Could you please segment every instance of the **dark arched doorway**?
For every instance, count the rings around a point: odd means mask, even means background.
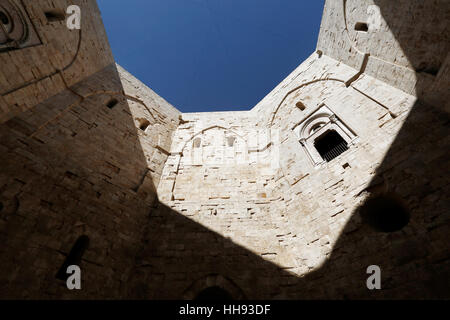
[[[232,297],[229,292],[224,289],[217,286],[213,286],[205,289],[198,293],[194,300],[203,301],[215,301],[232,300]]]
[[[182,295],[183,299],[192,300],[214,301],[233,300],[242,300],[246,299],[246,298],[242,290],[230,279],[221,275],[217,274],[210,274],[199,279],[194,282],[186,289]]]

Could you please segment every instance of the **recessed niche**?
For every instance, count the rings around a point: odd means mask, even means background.
[[[145,131],[147,129],[150,124],[150,122],[149,121],[145,119],[141,119],[139,122],[139,129],[143,131]]]
[[[306,109],[306,107],[303,103],[299,101],[299,102],[296,103],[296,107],[300,109],[302,111]]]
[[[441,67],[441,64],[437,63],[428,63],[422,62],[416,70],[417,73],[426,73],[433,76],[437,76]]]
[[[326,123],[321,122],[323,123],[318,123],[314,125],[311,129],[311,133],[314,133],[322,128],[325,124]]]
[[[40,44],[41,42],[22,4],[18,1],[0,0],[0,52],[15,50]]]
[[[60,9],[53,9],[45,12],[45,16],[48,22],[53,22],[64,21],[66,17],[64,11]]]
[[[357,137],[354,131],[350,128],[328,107],[324,104],[322,104],[306,118],[296,125],[293,129],[299,139],[299,142],[309,159],[314,166],[318,166],[333,159],[350,148],[351,145],[354,144]]]
[[[118,104],[118,100],[113,98],[114,99],[109,100],[106,105],[109,109],[111,109],[117,105]]]
[[[368,24],[364,22],[357,22],[355,25],[355,30],[361,32],[368,32]]]
[[[2,211],[4,207],[2,202],[0,202],[0,213]]]
[[[383,195],[368,199],[360,209],[362,221],[372,227],[375,231],[388,233],[398,231],[405,227],[409,223],[410,217],[408,210],[395,198],[387,195]]]
[[[227,143],[228,147],[233,147],[236,139],[235,137],[231,136],[232,137],[227,137]]]

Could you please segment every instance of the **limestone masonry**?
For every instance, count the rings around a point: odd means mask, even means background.
[[[446,0],[326,0],[316,51],[251,110],[235,112],[182,113],[114,62],[95,0],[0,0],[0,259],[0,299],[192,299],[204,293],[236,299],[450,299],[450,200],[449,193],[450,31],[450,2]],[[67,261],[76,261],[82,271],[82,290],[68,290],[65,281],[57,275]],[[77,4],[82,11],[81,30],[68,30],[64,17],[67,6]],[[370,264],[381,268],[381,290],[368,290],[366,283]]]

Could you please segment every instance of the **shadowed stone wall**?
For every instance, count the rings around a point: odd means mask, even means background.
[[[449,298],[449,226],[448,179],[444,168],[449,167],[448,110],[449,59],[448,22],[449,4],[445,1],[362,1],[326,0],[317,50],[250,111],[182,114],[113,61],[95,1],[73,1],[83,9],[82,30],[67,31],[64,21],[48,22],[44,12],[68,6],[66,1],[23,1],[23,9],[42,43],[0,51],[0,100],[0,237],[4,245],[0,248],[0,298],[86,298],[191,299],[208,287],[222,287],[235,299],[308,299],[321,298],[342,299]],[[91,241],[81,261],[83,291],[70,291],[55,276],[80,235],[87,235]],[[344,140],[347,150],[326,162],[316,143],[333,130]],[[380,265],[382,290],[367,290],[367,266]],[[404,212],[407,219],[392,227],[390,218]]]

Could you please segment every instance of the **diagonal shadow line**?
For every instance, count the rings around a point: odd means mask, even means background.
[[[384,194],[398,194],[406,204],[411,214],[411,221],[403,230],[389,234],[377,233],[361,223],[358,211],[367,204],[367,199],[352,213],[352,217],[343,230],[330,256],[322,267],[299,278],[256,256],[247,256],[244,248],[237,248],[239,264],[227,266],[226,257],[221,257],[205,261],[205,270],[232,276],[249,298],[258,299],[279,297],[301,299],[325,298],[350,299],[378,298],[382,299],[415,298],[449,298],[450,260],[450,246],[446,239],[449,229],[448,193],[449,189],[448,180],[443,177],[441,168],[449,166],[449,141],[446,137],[448,133],[449,115],[438,107],[425,102],[421,93],[429,90],[429,83],[418,73],[417,92],[417,101],[410,112],[370,183],[371,186],[384,185]],[[157,254],[157,262],[151,265],[153,275],[159,280],[156,285],[159,289],[145,289],[143,295],[154,298],[167,298],[180,297],[184,287],[175,280],[167,280],[161,268],[171,264],[164,262],[164,251],[171,247],[156,244],[154,250],[145,251],[140,259]],[[375,2],[380,6],[385,19],[412,65],[418,65],[420,61],[416,61],[419,49],[413,43],[406,41],[395,14],[390,16],[392,3],[380,0]],[[164,236],[166,219],[182,226],[180,230],[201,228],[180,215],[172,216],[166,206],[162,211],[168,215],[158,214],[154,218],[164,231],[158,231],[148,240],[158,242]],[[383,271],[383,290],[370,291],[365,287],[366,269],[371,264],[379,264]],[[182,256],[180,261],[186,268],[176,270],[188,271],[206,258],[192,251],[193,256]],[[222,246],[234,245],[218,234],[210,234],[206,244],[217,243],[211,249],[216,250]],[[174,240],[192,250],[205,244],[197,243],[190,248],[191,243],[189,238]],[[257,263],[259,273],[238,275]],[[380,194],[375,188],[367,188],[368,199]],[[422,17],[418,6],[411,16]],[[442,97],[435,97],[435,101],[445,102]],[[432,141],[439,141],[438,149]],[[139,270],[139,277],[147,273]],[[288,284],[282,284],[285,278]]]
[[[104,220],[116,219],[122,212],[134,213],[122,221],[121,228],[136,233],[136,237],[117,239],[115,226],[100,226],[92,216],[82,216],[86,224],[80,231],[76,226],[80,218],[77,214],[80,209],[72,208],[74,200],[66,200],[67,209],[63,215],[60,229],[54,230],[45,225],[34,227],[20,223],[22,214],[31,212],[27,207],[16,205],[17,212],[11,212],[1,231],[1,236],[8,250],[2,249],[2,266],[8,285],[2,287],[2,297],[41,298],[145,298],[163,299],[180,298],[193,282],[214,272],[231,278],[250,299],[288,298],[293,299],[339,298],[448,298],[449,246],[446,237],[448,233],[448,207],[444,197],[448,194],[448,184],[440,169],[448,163],[448,139],[445,139],[449,121],[448,115],[437,108],[423,103],[420,96],[371,182],[376,185],[381,180],[391,186],[389,190],[406,197],[411,211],[411,223],[404,230],[390,234],[378,234],[361,225],[356,210],[344,229],[330,257],[322,267],[299,278],[244,248],[161,204],[147,215],[151,205],[148,201],[142,201],[146,188],[142,188],[139,196],[127,191],[120,209],[110,207],[118,201],[107,198],[96,200],[96,213],[102,213]],[[33,171],[44,180],[60,184],[66,169],[76,171],[81,179],[89,179],[89,173],[84,170],[95,165],[83,159],[84,149],[74,145],[70,153],[79,161],[63,162],[65,149],[57,145],[43,145],[21,134],[20,121],[25,121],[31,113],[26,113],[19,118],[1,125],[3,141],[11,151],[1,159],[2,175],[27,180],[26,175],[13,168],[13,164],[23,160],[22,170],[29,170],[33,162],[14,152],[24,141],[33,147],[47,167],[56,166],[54,172],[38,167]],[[29,261],[38,258],[46,262],[62,261],[60,254],[53,247],[43,248],[37,238],[28,236],[47,234],[64,242],[65,249],[81,231],[97,239],[86,258],[97,263],[85,265],[89,285],[84,292],[70,293],[54,284],[53,274],[59,266],[50,264],[37,273],[44,278],[36,277],[36,271]],[[383,270],[383,291],[369,291],[365,286],[365,268],[375,261]],[[133,146],[140,146],[141,150],[131,149],[125,161],[133,160],[138,168],[143,169],[148,165],[135,130]],[[85,186],[86,200],[77,203],[83,209],[87,209],[97,189],[91,186]],[[14,258],[13,244],[29,248],[39,248],[28,257],[21,255]],[[80,130],[99,138],[112,133],[103,127],[96,131]],[[37,195],[22,192],[14,196],[16,200],[25,203]],[[105,184],[106,193],[124,192],[124,186]],[[41,220],[52,211],[41,202],[38,216]],[[8,279],[7,275],[18,267],[22,277]],[[70,189],[58,188],[58,197],[74,193]],[[98,115],[103,113],[101,106],[93,104],[92,113]],[[440,137],[441,149],[437,149],[429,141]],[[39,194],[43,199],[55,201],[55,194]],[[122,115],[121,119],[134,128],[133,119]],[[127,283],[119,285],[111,280],[123,279],[126,275]],[[45,140],[51,136],[51,131],[39,137]],[[105,150],[98,150],[98,156],[103,160]],[[44,159],[46,153],[54,154],[54,159]],[[415,49],[403,44],[405,52]],[[198,249],[207,247],[208,255]],[[112,146],[105,145],[106,151],[112,151]],[[136,178],[140,175],[129,173]]]

